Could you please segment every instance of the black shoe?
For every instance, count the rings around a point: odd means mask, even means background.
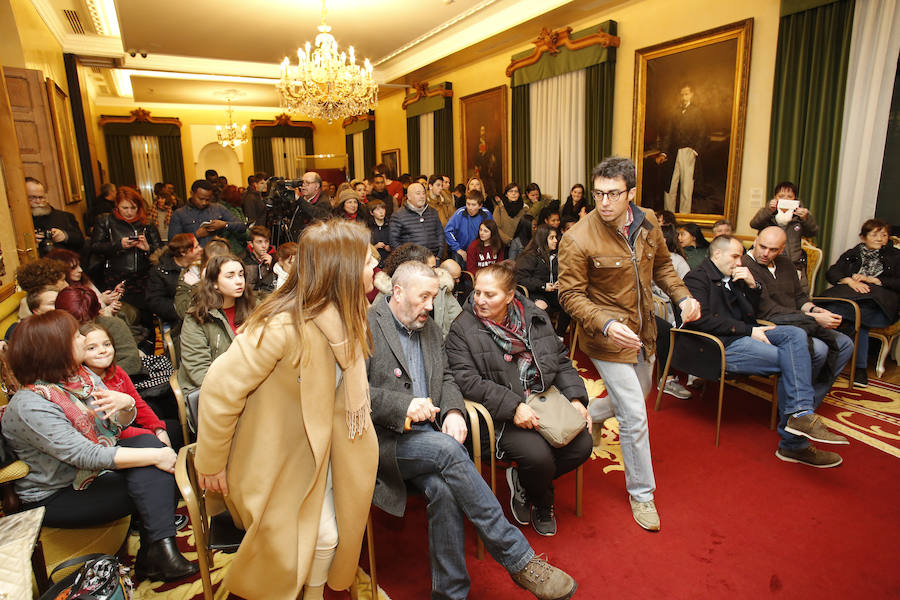
[[[866,368],[856,368],[854,374],[854,387],[866,388],[868,385],[868,379],[867,372]]]
[[[541,535],[546,536],[552,536],[556,534],[557,530],[557,525],[554,513],[554,509],[552,505],[549,507],[541,507],[533,506],[531,518],[535,531]]]
[[[513,517],[519,524],[524,525],[529,524],[530,520],[531,507],[524,490],[519,481],[516,467],[509,467],[506,471],[506,477],[510,490],[510,506]]]
[[[139,580],[148,579],[165,582],[180,580],[196,574],[199,570],[198,565],[187,560],[179,551],[174,537],[170,537],[147,544],[142,545],[135,560],[135,577]]]

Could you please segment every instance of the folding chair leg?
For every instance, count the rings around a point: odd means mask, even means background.
[[[770,425],[769,426],[770,430],[775,430],[778,418],[778,377],[776,376],[773,380],[773,387],[771,399]],[[852,380],[852,373],[851,378]]]
[[[582,498],[583,486],[583,465],[581,465],[576,469],[575,506],[576,506],[575,511],[577,517],[582,517],[583,513],[583,502]]]
[[[721,422],[722,416],[725,378],[721,377],[719,381],[718,401],[717,416],[716,426],[715,443],[716,447],[719,447],[720,431]]]
[[[367,521],[366,530],[366,534],[368,554],[372,595],[372,600],[377,600],[378,596],[377,574],[376,570],[375,551],[373,525],[371,514],[371,511]]]

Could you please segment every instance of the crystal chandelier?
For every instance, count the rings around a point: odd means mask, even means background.
[[[217,125],[216,128],[218,143],[224,147],[229,147],[236,148],[248,141],[247,126],[243,125],[239,127],[233,119],[233,113],[229,98],[228,103],[226,126]]]
[[[363,66],[357,65],[353,46],[349,46],[348,55],[343,52],[339,52],[337,42],[330,32],[332,28],[326,24],[325,0],[322,0],[322,21],[315,39],[315,49],[311,51],[310,43],[306,42],[305,49],[297,49],[298,65],[294,67],[286,56],[281,65],[282,71],[281,79],[277,86],[281,100],[281,106],[289,112],[313,118],[325,119],[330,122],[362,114],[376,107],[377,101],[377,85],[374,80],[371,63],[366,58]]]

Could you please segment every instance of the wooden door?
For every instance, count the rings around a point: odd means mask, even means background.
[[[49,203],[57,209],[65,210],[65,194],[60,174],[60,167],[43,75],[40,71],[5,66],[3,70],[21,158],[25,176],[36,178],[44,184]]]

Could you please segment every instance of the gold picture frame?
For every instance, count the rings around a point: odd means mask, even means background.
[[[753,22],[751,18],[635,51],[634,113],[632,135],[632,155],[636,163],[638,187],[636,201],[639,205],[656,210],[672,210],[680,221],[689,221],[708,227],[721,218],[727,219],[734,224],[737,213],[746,119]]]
[[[507,108],[508,86],[502,85],[460,98],[461,115],[463,183],[474,177],[479,177],[485,187],[484,191],[486,195],[503,196],[503,187],[508,181],[508,166],[509,168],[507,133],[508,129]]]
[[[385,175],[392,180],[398,180],[401,173],[400,150],[399,148],[395,148],[381,151],[381,163],[385,165],[386,172]]]
[[[75,136],[74,123],[69,109],[67,111],[68,95],[52,79],[47,78],[45,82],[61,177],[63,184],[62,196],[66,205],[77,203],[85,199],[85,195],[78,150]]]

